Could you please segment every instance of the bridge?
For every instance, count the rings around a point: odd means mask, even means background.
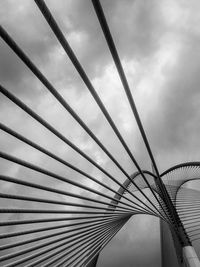
[[[62,48],[70,60],[108,124],[126,153],[135,169],[131,174],[126,171],[119,161],[81,117],[67,100],[43,73],[14,39],[4,26],[0,26],[0,35],[1,39],[43,86],[59,104],[68,113],[103,152],[120,174],[119,178],[106,169],[97,158],[86,153],[84,149],[71,140],[11,90],[2,84],[0,86],[0,93],[10,104],[14,105],[23,113],[50,133],[62,143],[62,149],[72,150],[88,164],[103,175],[104,179],[99,179],[97,175],[85,171],[83,166],[69,161],[17,131],[4,123],[0,122],[0,129],[2,133],[27,147],[39,152],[44,156],[51,159],[52,165],[66,167],[73,172],[74,176],[65,175],[66,171],[57,172],[59,168],[55,166],[55,171],[28,161],[28,154],[23,159],[11,153],[0,151],[1,163],[8,162],[27,169],[27,175],[21,177],[1,172],[0,176],[1,186],[0,196],[2,205],[0,210],[1,216],[0,226],[1,230],[0,266],[96,266],[100,253],[108,243],[134,215],[143,214],[160,218],[163,238],[162,245],[162,257],[165,258],[165,233],[167,228],[172,238],[179,266],[194,267],[200,266],[199,259],[192,244],[200,239],[200,195],[198,189],[192,189],[185,186],[188,182],[199,180],[200,176],[200,162],[185,162],[174,166],[161,173],[158,168],[153,152],[137,108],[103,9],[99,0],[91,1],[104,37],[117,71],[132,113],[133,120],[136,122],[148,156],[151,168],[147,170],[142,169],[136,158],[95,88],[53,15],[44,0],[34,0],[35,4]],[[18,113],[12,115],[17,119]],[[163,267],[168,265],[164,261]]]

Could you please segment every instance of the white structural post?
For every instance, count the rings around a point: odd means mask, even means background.
[[[194,249],[192,246],[187,246],[183,247],[183,257],[185,265],[185,267],[200,267],[200,262],[195,250]]]

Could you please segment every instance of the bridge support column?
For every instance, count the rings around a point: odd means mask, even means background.
[[[184,246],[183,249],[183,257],[185,265],[185,267],[200,267],[200,262],[195,250],[194,250],[193,246]]]

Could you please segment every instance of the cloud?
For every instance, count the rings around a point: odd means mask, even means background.
[[[127,76],[130,87],[160,171],[182,161],[199,160],[199,71],[200,67],[199,52],[199,1],[193,0],[189,5],[186,0],[176,1],[111,1],[107,0],[101,2]],[[33,1],[17,0],[1,1],[0,8],[1,23],[13,38],[56,88],[122,165],[130,175],[136,170],[119,142],[69,60]],[[47,4],[88,75],[102,100],[142,168],[151,169],[151,164],[117,73],[94,11],[91,2],[79,0],[58,1],[48,0]],[[0,56],[3,63],[0,67],[0,78],[2,84],[21,99],[108,171],[121,182],[125,180],[124,176],[54,98],[32,74],[3,41],[0,42]],[[0,120],[7,125],[87,172],[113,188],[118,189],[107,177],[76,153],[21,111],[1,94],[0,99]],[[44,167],[76,181],[85,183],[88,187],[100,189],[100,187],[60,164],[56,163],[18,141],[1,132],[0,137],[1,149],[26,160]],[[137,239],[137,232],[133,230],[135,234],[132,240],[129,235],[130,230],[122,231],[124,235],[116,238],[111,249],[117,256],[121,246],[116,243],[126,243],[125,249],[133,245],[133,249],[127,249],[126,257],[128,263],[133,250],[139,255],[134,257],[139,267],[139,262],[141,247],[135,245],[135,240],[145,242],[151,220],[148,218],[143,226],[143,231]],[[43,183],[47,182],[47,177],[36,174],[14,164],[1,160],[0,164],[2,173]],[[149,250],[149,256],[153,255],[151,259],[154,264],[157,260],[157,244],[152,232],[151,240],[154,244]],[[51,185],[61,189],[63,184],[55,182],[52,178]],[[87,192],[79,191],[72,187],[68,189],[86,196]],[[132,219],[136,221],[134,227],[138,229],[142,220]],[[143,267],[148,263],[143,262]]]
[[[197,19],[194,14],[186,10],[185,2],[182,0],[182,5],[175,4],[178,8],[178,14],[175,20],[175,27],[172,29],[172,22],[169,23],[169,28],[163,43],[163,50],[171,51],[171,59],[161,65],[160,72],[163,81],[156,90],[158,93],[158,102],[154,109],[149,115],[155,118],[147,127],[149,129],[153,144],[158,155],[158,159],[161,163],[161,168],[164,169],[173,164],[184,161],[199,159],[199,154],[196,146],[198,143],[198,136],[199,128],[197,123],[199,115],[198,103],[199,95],[198,89],[199,79],[199,59],[197,55],[199,50],[198,45],[198,34],[196,30],[196,26],[192,24],[193,20]],[[181,17],[183,16],[183,20],[177,20]]]
[[[159,267],[161,263],[160,262],[159,249],[160,243],[158,235],[158,220],[154,218],[146,216],[133,216],[129,221],[122,229],[105,248],[100,256],[97,266],[107,267],[108,266],[126,266],[128,267],[133,265],[137,267],[147,266],[152,266]],[[149,225],[153,226],[149,232]],[[137,228],[137,231],[133,230]]]

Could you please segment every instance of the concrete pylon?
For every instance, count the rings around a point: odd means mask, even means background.
[[[183,247],[183,257],[185,265],[184,267],[200,267],[200,262],[195,250],[193,247],[194,246],[187,246]]]

